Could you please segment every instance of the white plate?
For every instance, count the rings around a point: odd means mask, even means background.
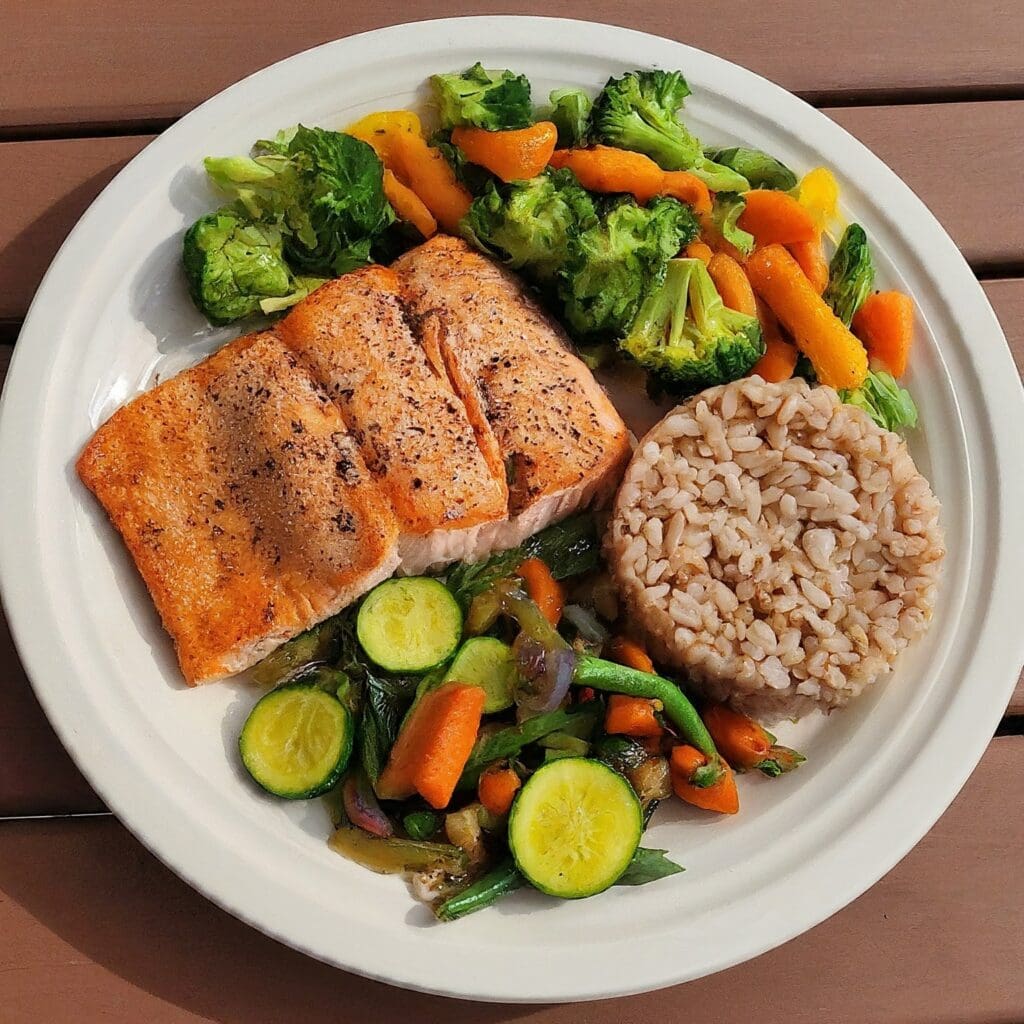
[[[522,1001],[576,1000],[625,994],[692,979],[750,958],[798,934],[844,906],[891,868],[932,825],[966,779],[993,733],[1024,655],[1018,597],[1024,557],[1015,526],[1024,501],[1019,452],[1024,423],[1021,388],[1004,339],[983,293],[951,241],[917,198],[877,158],[819,112],[751,73],[675,42],[617,28],[559,20],[487,17],[405,25],[331,43],[284,61],[228,89],[182,119],[130,163],[86,213],[46,275],[18,341],[0,413],[0,565],[6,611],[37,694],[67,748],[108,805],[148,847],[195,887],[240,918],[316,958],[398,985],[471,998]],[[103,514],[74,476],[73,461],[96,425],[139,389],[199,358],[227,335],[208,332],[185,296],[177,263],[182,228],[214,203],[199,169],[203,155],[245,153],[252,142],[296,121],[340,127],[366,112],[422,101],[426,76],[476,61],[526,72],[540,98],[556,85],[600,86],[609,74],[641,66],[682,67],[695,91],[685,117],[706,141],[760,145],[800,171],[825,163],[840,174],[846,215],[867,226],[885,285],[909,289],[921,313],[909,383],[925,426],[914,438],[914,452],[944,503],[943,519],[950,552],[934,627],[888,682],[843,714],[799,727],[809,764],[784,780],[743,782],[743,812],[733,820],[715,820],[679,805],[660,813],[647,845],[665,845],[688,872],[653,886],[615,890],[591,900],[560,904],[527,892],[453,926],[435,926],[396,879],[369,874],[326,848],[327,818],[319,803],[295,806],[263,797],[243,778],[235,756],[236,732],[253,697],[240,682],[185,690],[146,592]]]

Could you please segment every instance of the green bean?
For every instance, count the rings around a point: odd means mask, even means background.
[[[418,811],[407,814],[403,819],[403,826],[412,840],[423,841],[430,839],[438,830],[440,823],[440,816],[430,811]]]
[[[510,856],[495,868],[463,891],[441,903],[434,911],[440,921],[451,921],[486,908],[508,893],[520,887],[523,883],[523,879],[516,867]]]
[[[538,715],[519,724],[502,729],[480,741],[465,765],[459,784],[459,788],[475,786],[481,772],[487,765],[516,755],[526,746],[555,731],[565,731],[580,720],[595,724],[600,710],[597,706],[592,707],[583,704]]]
[[[719,756],[712,738],[695,708],[675,683],[668,679],[591,656],[582,656],[578,659],[574,679],[574,684],[604,691],[636,697],[658,700],[662,703],[665,715],[679,730],[684,739],[711,760],[717,761]]]

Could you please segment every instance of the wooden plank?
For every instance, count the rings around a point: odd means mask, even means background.
[[[980,269],[1024,263],[1024,209],[1004,198],[1017,190],[1013,170],[1024,163],[1024,101],[855,108],[828,108],[824,111],[871,147],[918,192],[951,234],[970,262]],[[121,166],[151,140],[152,136],[115,137],[0,143],[0,319],[22,317],[42,276],[65,236],[91,201]],[[962,179],[965,167],[971,168],[971,189],[950,189],[949,181]]]
[[[148,142],[151,136],[76,140],[0,143],[0,319],[23,317],[40,280],[66,236],[93,200],[122,166]]]
[[[102,805],[64,751],[41,711],[18,659],[8,632],[6,622],[0,613],[0,816],[100,810]],[[1019,368],[1024,372],[1024,279],[987,282],[985,288],[1004,325]],[[1007,710],[1007,714],[1024,714],[1024,675],[1023,671]],[[11,349],[0,345],[0,387],[3,381]]]
[[[400,0],[338,4],[331,0],[308,0],[297,17],[295,7],[279,4],[262,5],[256,18],[247,0],[227,0],[204,7],[198,17],[192,0],[169,0],[141,5],[135,0],[42,0],[29,4],[8,4],[4,24],[4,100],[0,105],[0,126],[105,124],[179,116],[202,99],[267,64],[327,40],[406,21],[508,10],[506,5],[458,0],[422,0],[414,5]],[[773,4],[746,4],[726,18],[717,5],[688,5],[682,18],[678,6],[665,0],[625,8],[615,0],[567,0],[555,8],[545,0],[519,0],[516,13],[565,16],[628,26],[683,41],[736,61],[810,98],[880,96],[885,101],[892,92],[955,90],[958,95],[1004,93],[1024,84],[1018,44],[1024,29],[1024,8],[1011,4],[979,6],[928,0],[912,4],[871,2],[853,9],[843,0],[823,0],[810,11],[800,0],[781,0]]]
[[[1024,101],[1004,102],[855,107],[823,110],[877,154],[923,199],[954,240],[976,271],[1024,264],[1024,250],[1015,213],[1008,216],[1003,224],[1002,199],[1004,189],[1012,188],[1013,167],[1024,163]],[[1002,163],[1003,152],[1009,157],[1009,166],[984,172],[983,196],[972,196],[979,166]],[[1024,223],[1024,209],[1019,216]]]
[[[750,963],[676,989],[587,1005],[516,1007],[458,1002],[408,993],[340,972],[283,947],[228,916],[185,886],[111,819],[0,824],[0,957],[5,1023],[16,1024],[63,1019],[70,1004],[79,1020],[145,1021],[156,1024],[238,1021],[286,1024],[318,1020],[444,1020],[457,1024],[519,1020],[537,1024],[606,1024],[659,1022],[686,1019],[731,1024],[784,1019],[790,1024],[899,1024],[919,1020],[937,1024],[987,1024],[1024,1018],[1024,874],[1017,869],[1024,836],[1024,814],[1007,814],[1006,794],[1024,789],[1024,737],[996,738],[957,801],[918,847],[878,885],[823,925]]]

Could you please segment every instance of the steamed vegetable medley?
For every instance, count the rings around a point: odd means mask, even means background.
[[[441,577],[397,577],[382,583],[355,606],[280,647],[254,670],[258,683],[276,685],[255,705],[240,735],[241,761],[266,791],[291,800],[331,794],[338,827],[329,841],[333,850],[375,871],[410,875],[414,892],[445,922],[480,909],[524,884],[561,899],[591,896],[615,885],[642,885],[683,870],[662,851],[642,846],[642,835],[658,803],[673,796],[712,813],[733,814],[740,807],[735,773],[756,770],[774,778],[800,765],[801,755],[781,746],[757,723],[721,705],[695,709],[678,682],[659,675],[643,649],[618,628],[614,593],[600,565],[595,520],[587,513],[542,531],[522,546],[479,563],[451,565]]]
[[[895,431],[916,425],[916,408],[900,385],[913,335],[913,302],[899,291],[874,292],[874,265],[865,232],[858,224],[841,225],[837,182],[825,167],[799,177],[777,158],[752,148],[707,146],[692,134],[680,116],[690,89],[680,71],[635,71],[610,79],[595,98],[580,89],[557,89],[539,110],[525,76],[476,65],[461,73],[439,74],[431,79],[437,128],[429,135],[417,113],[409,110],[374,112],[341,132],[298,126],[256,143],[251,157],[207,158],[207,175],[231,203],[197,220],[184,239],[184,267],[194,301],[213,324],[278,312],[298,302],[326,279],[374,261],[386,262],[439,231],[457,234],[523,275],[574,338],[591,367],[623,360],[645,369],[652,391],[682,396],[754,373],[774,383],[798,374],[834,387],[882,426]]]
[[[741,146],[710,146],[695,137],[679,116],[690,90],[680,72],[635,71],[610,80],[595,98],[579,89],[557,89],[538,110],[526,77],[480,66],[432,78],[437,128],[430,134],[413,111],[374,112],[341,132],[300,126],[256,144],[251,157],[209,158],[206,170],[229,204],[197,221],[185,238],[184,264],[194,301],[213,324],[277,312],[300,300],[324,280],[373,261],[386,262],[439,231],[457,235],[522,275],[571,335],[590,366],[639,365],[652,392],[683,396],[754,373],[774,383],[798,375],[830,386],[888,430],[915,427],[918,411],[898,381],[907,368],[915,310],[906,294],[874,291],[874,264],[864,228],[840,221],[837,181],[825,167],[799,176],[772,155]],[[388,579],[355,606],[282,646],[256,667],[256,680],[274,687],[257,703],[240,736],[241,760],[263,789],[289,800],[328,795],[338,821],[331,848],[376,871],[410,874],[415,892],[446,922],[483,908],[523,884],[560,898],[588,897],[616,884],[644,884],[683,870],[662,852],[641,845],[655,806],[673,796],[708,813],[733,814],[740,805],[735,773],[785,774],[803,761],[755,722],[723,706],[693,706],[681,681],[664,677],[629,634],[600,563],[594,522],[584,515],[549,528],[521,546],[480,563],[450,565],[442,576]]]

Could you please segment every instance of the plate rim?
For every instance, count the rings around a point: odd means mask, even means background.
[[[189,119],[227,103],[253,81],[323,51],[383,43],[414,30],[421,39],[448,31],[480,33],[480,50],[495,49],[486,33],[532,25],[551,33],[589,34],[618,37],[638,47],[675,48],[681,62],[696,54],[729,75],[766,91],[788,107],[799,103],[817,119],[821,133],[845,136],[847,146],[895,185],[919,224],[922,216],[939,248],[923,263],[953,262],[960,280],[966,270],[973,288],[963,281],[964,294],[948,302],[957,322],[970,316],[981,321],[977,332],[1002,343],[1002,355],[1010,373],[986,373],[986,384],[1015,421],[1015,434],[1024,429],[1024,396],[1004,336],[988,300],[946,232],[898,176],[842,128],[786,90],[737,65],[677,41],[622,27],[571,19],[492,15],[409,22],[327,42],[289,57],[240,80],[198,106],[137,155],[96,198],[65,241],[43,279],[23,324],[21,344],[15,346],[0,407],[0,475],[10,483],[0,501],[3,521],[24,523],[26,509],[17,507],[14,482],[32,483],[33,467],[18,457],[17,445],[11,439],[23,417],[32,369],[47,371],[45,339],[31,346],[23,342],[44,329],[47,311],[42,308],[60,274],[74,271],[68,258],[99,211],[141,167],[172,147],[179,131],[185,131]],[[184,865],[157,830],[145,830],[125,807],[131,803],[120,788],[109,784],[108,769],[89,763],[71,717],[44,680],[52,652],[42,648],[38,622],[31,619],[32,607],[49,607],[41,586],[21,576],[28,550],[10,528],[0,533],[0,592],[16,646],[38,699],[66,748],[105,803],[147,848],[198,891],[228,912],[306,954],[371,978],[435,994],[482,1000],[529,1002],[607,998],[635,993],[702,976],[754,957],[819,923],[866,890],[888,871],[924,836],[955,796],[984,752],[1006,703],[976,716],[969,750],[954,772],[947,770],[942,790],[916,808],[912,827],[904,813],[902,840],[875,858],[873,869],[861,872],[855,883],[830,887],[829,896],[775,932],[771,940],[737,945],[734,954],[706,965],[697,973],[679,972],[634,986],[597,979],[600,984],[531,994],[423,984],[422,979],[381,972],[326,956],[211,887],[194,864]],[[1008,513],[1024,499],[1022,480],[995,474],[996,540],[1009,540]],[[1013,636],[1007,628],[988,651],[990,661],[998,647],[999,660],[1024,659],[1024,636]],[[1009,427],[992,432],[994,461],[1007,466]],[[992,592],[1012,595],[1011,573],[1001,566],[992,576]],[[1002,554],[1024,571],[1024,553],[1000,543]],[[1005,697],[1012,691],[1018,670],[1006,671]],[[34,590],[35,601],[25,599]]]

